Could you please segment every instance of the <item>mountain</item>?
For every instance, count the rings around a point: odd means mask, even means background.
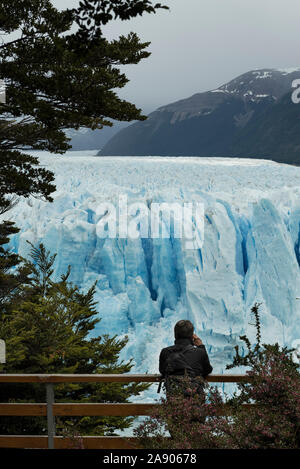
[[[290,91],[271,106],[267,107],[265,111],[256,119],[251,121],[237,136],[231,150],[231,156],[238,156],[243,155],[256,159],[258,155],[266,159],[271,159],[275,161],[299,165],[300,163],[300,106],[292,102]]]
[[[70,145],[72,145],[72,151],[85,150],[92,150],[101,148],[118,132],[130,124],[127,122],[123,122],[113,121],[113,126],[111,127],[106,126],[102,129],[93,130],[85,128],[80,128],[79,130],[69,129],[65,131],[66,135],[71,139]]]
[[[217,89],[210,91],[196,94],[190,97],[159,108],[148,116],[146,121],[135,123],[122,130],[112,137],[99,153],[99,155],[132,156],[144,155],[179,156],[223,156],[258,157],[271,158],[283,161],[278,151],[278,141],[281,142],[282,134],[287,123],[280,126],[280,118],[274,128],[276,117],[280,115],[280,106],[284,106],[291,119],[295,135],[300,133],[299,119],[293,120],[293,116],[300,113],[300,108],[287,98],[292,94],[292,81],[300,76],[300,69],[281,70],[271,69],[249,71]],[[286,157],[284,161],[289,162],[290,155],[293,161],[298,158],[300,164],[300,158],[293,146],[293,140],[280,145]],[[260,129],[266,119],[265,132],[276,135],[275,157],[272,145],[265,149],[263,136]],[[252,147],[252,142],[256,143],[254,153]],[[280,101],[286,94],[286,101]],[[260,133],[259,140],[255,133]]]
[[[248,334],[253,339],[254,328],[248,324],[252,322],[250,310],[256,301],[261,302],[263,342],[278,342],[291,346],[300,336],[300,305],[298,300],[300,280],[300,210],[299,187],[300,168],[262,160],[229,158],[151,158],[80,157],[58,156],[36,152],[41,164],[54,172],[56,189],[53,204],[35,198],[23,199],[9,212],[10,218],[21,230],[10,241],[10,249],[27,258],[30,247],[26,239],[36,245],[41,241],[53,253],[57,253],[54,275],[58,278],[71,265],[71,281],[86,289],[97,280],[96,293],[100,322],[95,333],[117,335],[128,334],[129,340],[121,359],[134,358],[136,372],[156,373],[158,369],[158,356],[161,348],[171,344],[174,324],[180,319],[187,318],[194,322],[198,334],[206,345],[216,374],[223,371],[239,341],[239,335]],[[141,206],[150,207],[151,203],[172,202],[196,202],[204,205],[204,218],[203,245],[194,249],[186,249],[186,239],[175,237],[173,230],[167,238],[102,238],[97,235],[97,224],[101,218],[100,203],[113,204],[118,214],[119,196],[128,196],[128,206],[141,212]]]

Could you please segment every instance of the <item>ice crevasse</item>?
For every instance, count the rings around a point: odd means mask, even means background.
[[[37,151],[41,164],[55,173],[57,189],[52,204],[34,198],[22,199],[4,218],[14,220],[21,231],[11,239],[10,248],[24,256],[28,256],[30,247],[26,240],[36,244],[43,242],[49,251],[57,253],[54,275],[58,278],[71,265],[71,280],[82,288],[87,288],[97,279],[96,298],[101,320],[93,334],[128,335],[130,340],[120,356],[124,359],[134,358],[136,372],[158,373],[158,358],[161,348],[173,343],[173,327],[177,320],[185,318],[193,321],[197,333],[205,344],[216,372],[223,372],[241,335],[247,333],[251,339],[255,336],[250,311],[255,302],[261,302],[262,331],[263,341],[291,345],[300,339],[300,279],[299,271],[300,255],[300,168],[261,160],[221,158],[155,157],[97,157],[89,154],[70,152],[63,156],[55,156]],[[200,202],[204,204],[204,222],[203,245],[196,249],[186,249],[184,241],[171,234],[167,239],[155,238],[123,239],[99,238],[96,228],[99,218],[97,207],[105,201],[117,206],[120,194],[128,197],[128,203],[142,202],[148,205],[154,202]]]

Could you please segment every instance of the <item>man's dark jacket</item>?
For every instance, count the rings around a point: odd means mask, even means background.
[[[184,353],[185,360],[191,367],[195,373],[195,376],[201,376],[204,378],[211,373],[213,369],[211,365],[204,344],[199,346],[194,346],[189,350]],[[175,339],[175,345],[162,349],[160,354],[159,361],[159,370],[162,375],[165,376],[166,368],[166,361],[168,357],[174,350],[178,351],[182,350],[192,343],[190,339]]]

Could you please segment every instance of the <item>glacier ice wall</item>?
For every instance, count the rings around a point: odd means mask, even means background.
[[[39,151],[40,163],[55,172],[57,189],[52,204],[35,199],[23,199],[5,217],[15,221],[21,232],[13,237],[10,244],[12,249],[24,256],[28,255],[29,247],[26,240],[36,244],[42,241],[50,251],[57,254],[55,276],[66,271],[68,265],[72,265],[71,280],[85,289],[97,280],[97,294],[99,315],[102,319],[95,333],[128,334],[130,341],[123,352],[122,359],[134,358],[135,371],[154,373],[158,372],[158,356],[161,348],[173,343],[173,327],[176,321],[183,318],[190,319],[207,347],[215,372],[222,372],[231,355],[240,335],[246,333],[253,338],[250,310],[255,301],[261,302],[263,340],[291,345],[300,335],[300,290],[299,273],[300,251],[300,168],[278,164],[269,161],[220,158],[101,157],[89,156],[74,157],[71,152],[63,156],[55,156]],[[186,250],[182,241],[171,236],[169,239],[101,239],[96,235],[97,207],[100,202],[107,201],[117,204],[119,194],[126,194],[129,202],[203,202],[205,209],[204,243],[201,249]]]

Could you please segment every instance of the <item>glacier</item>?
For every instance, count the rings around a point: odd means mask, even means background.
[[[173,344],[173,328],[178,319],[190,319],[207,348],[215,372],[223,373],[234,352],[234,346],[240,344],[239,336],[246,333],[251,339],[255,338],[250,311],[255,302],[261,302],[262,336],[263,342],[276,342],[290,346],[300,339],[300,280],[299,272],[300,256],[300,168],[263,160],[224,158],[168,157],[96,157],[96,152],[68,152],[62,156],[41,152],[31,152],[38,156],[41,164],[55,173],[57,189],[52,204],[35,198],[23,199],[2,218],[13,220],[21,230],[10,240],[10,248],[24,257],[28,257],[30,248],[26,240],[34,244],[42,242],[53,253],[57,253],[54,276],[58,278],[71,265],[71,281],[85,289],[97,280],[96,299],[101,320],[93,334],[128,335],[129,340],[121,355],[124,360],[133,358],[134,372],[157,373],[159,352],[164,347]],[[205,205],[204,245],[196,249],[185,249],[183,240],[171,236],[167,239],[142,238],[138,239],[102,239],[97,236],[96,225],[99,220],[96,208],[104,201],[117,204],[119,195],[127,194],[129,202],[199,202]]]

